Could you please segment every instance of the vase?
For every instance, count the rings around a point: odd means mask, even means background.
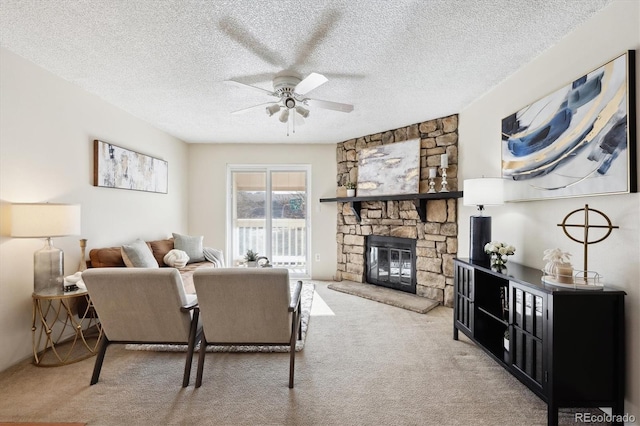
[[[354,189],[347,189],[347,197],[354,197],[355,195],[356,190]]]
[[[490,261],[492,271],[493,270],[499,271],[505,269],[506,269],[507,257],[506,255],[502,255],[498,253],[491,253],[491,257]]]

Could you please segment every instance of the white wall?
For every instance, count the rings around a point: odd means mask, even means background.
[[[52,202],[80,204],[82,209],[82,236],[54,239],[54,244],[65,251],[65,274],[76,272],[80,259],[79,238],[88,238],[87,255],[90,248],[120,245],[136,237],[147,239],[163,238],[175,231],[186,232],[188,200],[186,176],[187,172],[187,144],[167,135],[136,118],[4,49],[0,49],[0,199],[2,234],[0,238],[0,354],[0,371],[31,355],[31,294],[33,290],[33,252],[43,246],[43,240],[13,239],[6,235],[8,223],[8,205],[15,202]],[[93,139],[99,139],[167,160],[169,164],[169,194],[162,194],[93,187]]]
[[[459,127],[460,179],[474,178],[483,176],[500,176],[500,141],[501,119],[517,110],[630,49],[636,49],[636,83],[640,82],[640,1],[616,1],[526,66],[461,112]],[[589,268],[602,274],[606,283],[626,291],[627,363],[627,387],[625,411],[640,417],[640,193],[630,194],[512,203],[497,207],[488,207],[487,211],[492,218],[493,239],[514,244],[518,251],[512,260],[534,267],[543,267],[542,253],[545,249],[558,247],[573,254],[574,266],[582,267],[582,246],[568,239],[557,225],[570,211],[581,208],[586,204],[607,214],[615,225],[621,226],[606,241],[589,247]],[[474,214],[474,210],[459,203],[459,252],[461,256],[469,250],[469,223],[466,218]],[[636,105],[636,121],[640,124],[640,108]]]
[[[225,250],[226,185],[227,164],[311,164],[310,212],[311,220],[311,261],[312,279],[331,280],[334,274],[337,260],[335,235],[337,211],[336,203],[318,203],[320,198],[335,197],[337,165],[336,160],[336,145],[318,145],[275,144],[271,145],[241,144],[235,145],[231,144],[197,145],[192,144],[189,149],[190,181],[189,229],[192,234],[204,235],[205,245]],[[314,260],[316,254],[320,254],[320,262]]]

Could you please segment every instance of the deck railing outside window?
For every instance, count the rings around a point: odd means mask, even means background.
[[[296,270],[305,269],[306,249],[306,240],[305,219],[272,219],[272,254],[269,262],[275,267],[283,267]],[[233,255],[233,260],[236,265],[244,262],[244,254],[250,249],[258,252],[259,256],[264,255],[265,239],[264,219],[239,219],[235,221],[234,232],[234,242],[233,247],[237,248]]]

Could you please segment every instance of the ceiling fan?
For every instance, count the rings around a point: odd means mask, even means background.
[[[242,113],[261,107],[265,107],[267,115],[272,116],[279,113],[279,121],[283,123],[292,122],[294,134],[296,124],[300,125],[304,123],[304,118],[308,118],[309,112],[308,106],[348,113],[354,109],[353,105],[305,97],[307,94],[328,81],[324,75],[313,72],[303,79],[293,71],[282,71],[273,78],[273,91],[250,85],[233,80],[225,80],[225,83],[240,87],[252,89],[276,98],[276,100],[233,111],[232,115]]]

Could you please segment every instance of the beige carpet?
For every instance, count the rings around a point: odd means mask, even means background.
[[[86,423],[64,423],[36,422],[0,422],[0,426],[84,426]]]
[[[439,302],[412,294],[374,285],[354,282],[350,281],[332,282],[327,288],[338,291],[372,300],[389,305],[398,307],[422,314],[426,313],[440,304]]]
[[[314,304],[324,301],[333,314],[311,315],[305,348],[296,354],[295,389],[287,388],[289,353],[209,353],[205,364],[202,388],[194,389],[195,363],[189,388],[181,388],[184,353],[128,351],[121,345],[112,345],[107,351],[99,383],[89,387],[94,358],[58,368],[37,368],[28,360],[0,373],[0,421],[23,422],[84,422],[90,425],[475,425],[499,426],[546,425],[546,404],[462,335],[459,341],[452,340],[452,309],[440,306],[425,315],[329,290],[326,283],[316,281]],[[573,417],[564,414],[561,423],[575,425]]]

